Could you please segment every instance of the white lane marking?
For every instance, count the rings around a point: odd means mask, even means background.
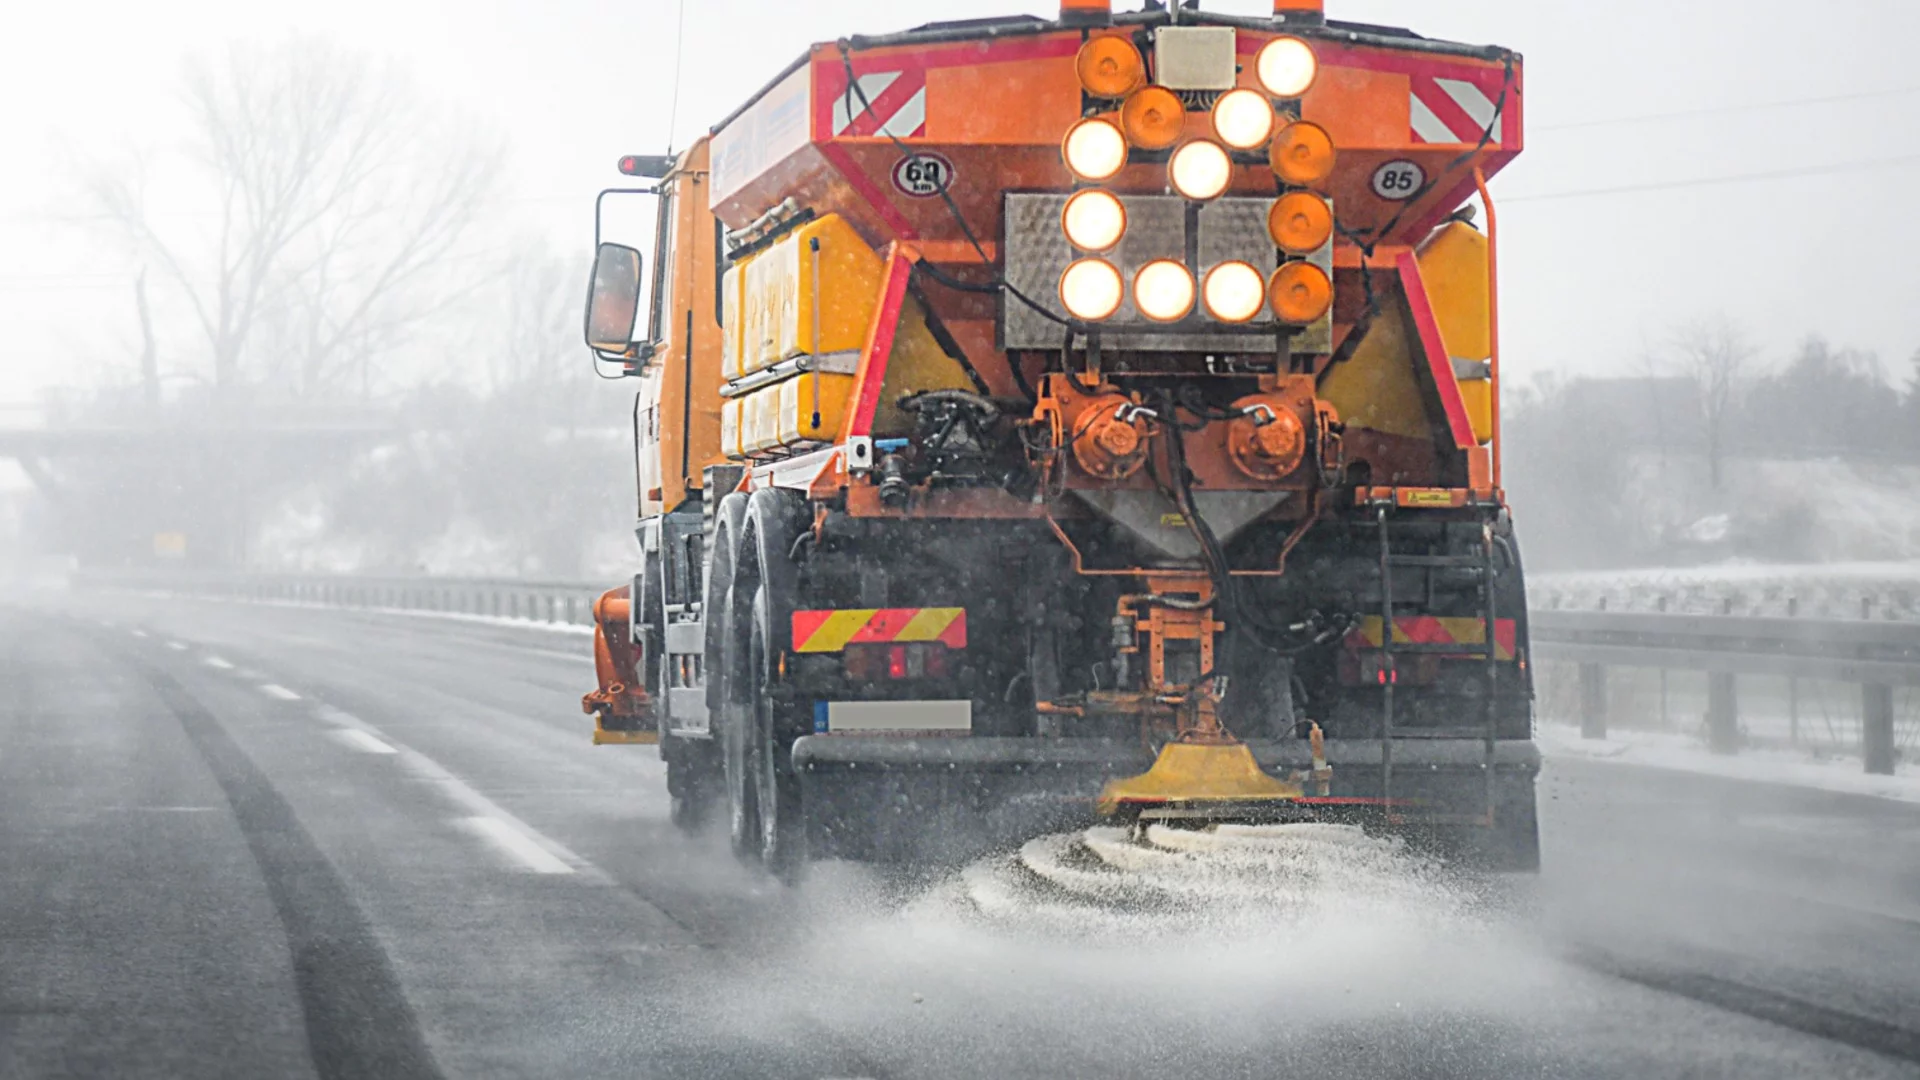
[[[531,837],[500,818],[489,816],[465,818],[465,824],[512,858],[517,860],[532,872],[543,874],[572,874],[574,868],[555,856]]]
[[[316,709],[316,714],[322,719],[331,723],[351,728],[356,727],[367,730],[366,726],[354,716],[331,705],[321,704]]]
[[[271,697],[285,701],[296,701],[301,700],[301,696],[297,693],[277,684],[271,683],[259,685],[258,690]]]
[[[349,728],[332,732],[333,736],[352,748],[368,753],[387,755],[392,755],[397,753],[394,747],[364,731]]]
[[[168,649],[175,651],[185,651],[189,648],[185,643],[174,641],[170,641],[166,643]]]
[[[131,630],[132,635],[139,638],[145,638],[149,635],[144,631],[136,628]]]
[[[220,670],[232,670],[234,666],[232,663],[218,656],[209,655],[202,660],[206,666]]]
[[[580,873],[588,880],[600,884],[611,884],[611,879],[595,865],[552,838],[546,836],[494,802],[426,755],[392,738],[378,728],[337,707],[320,704],[315,713],[323,720],[349,730],[366,734],[392,747],[403,768],[418,778],[439,787],[444,795],[472,815],[471,820],[490,819],[513,834],[522,846],[530,845],[544,856],[543,865],[565,867],[565,871],[541,870],[542,873]],[[475,826],[485,832],[495,826]]]
[[[516,648],[514,652],[524,655],[563,660],[576,663],[593,663],[593,656],[585,650],[578,652],[562,652],[554,650],[526,648],[522,649]]]

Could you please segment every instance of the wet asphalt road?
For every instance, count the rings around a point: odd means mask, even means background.
[[[861,867],[828,865],[795,894],[731,863],[719,839],[684,840],[667,823],[662,767],[648,748],[592,748],[576,701],[592,680],[585,637],[428,618],[141,598],[92,599],[62,608],[40,600],[0,609],[0,1076],[1079,1077],[1920,1076],[1920,807],[1589,762],[1553,761],[1541,784],[1546,870],[1514,911],[1436,918],[1403,898],[1352,920],[1321,915],[1256,934],[1071,934],[971,914],[948,882],[893,881]]]

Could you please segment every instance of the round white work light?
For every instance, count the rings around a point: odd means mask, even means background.
[[[1127,140],[1119,126],[1105,119],[1091,118],[1080,121],[1070,128],[1063,142],[1063,157],[1070,171],[1083,180],[1099,182],[1111,178],[1125,166],[1128,154]]]
[[[1256,58],[1256,73],[1261,85],[1276,98],[1299,98],[1310,88],[1317,77],[1318,60],[1310,46],[1299,38],[1281,37],[1273,40],[1261,49]]]
[[[1063,272],[1059,285],[1060,298],[1068,313],[1078,320],[1091,322],[1107,319],[1117,312],[1124,297],[1124,283],[1119,270],[1103,259],[1089,258],[1075,261]]]
[[[1182,264],[1169,260],[1158,260],[1143,266],[1136,276],[1134,284],[1135,305],[1143,316],[1158,322],[1175,322],[1190,314],[1195,302],[1196,286],[1191,272]]]
[[[1205,307],[1214,318],[1226,323],[1237,324],[1252,321],[1267,305],[1268,283],[1265,276],[1247,262],[1234,261],[1215,266],[1205,277],[1202,290]]]
[[[1105,252],[1117,245],[1124,235],[1127,227],[1126,210],[1118,197],[1104,190],[1090,189],[1076,193],[1066,203],[1062,213],[1062,228],[1070,243],[1081,251]]]
[[[1212,200],[1225,193],[1232,179],[1232,162],[1225,148],[1217,143],[1205,140],[1194,140],[1177,149],[1169,162],[1169,175],[1172,186],[1183,197],[1196,201]]]
[[[1271,101],[1254,90],[1242,88],[1227,92],[1218,99],[1212,112],[1212,121],[1215,135],[1229,147],[1240,150],[1252,150],[1266,147],[1275,129],[1275,114]]]

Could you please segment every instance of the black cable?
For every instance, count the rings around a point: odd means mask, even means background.
[[[1030,406],[1037,406],[1039,399],[1037,393],[1024,373],[1021,354],[1009,349],[1006,354],[1011,376],[1018,389]]]
[[[1505,123],[1505,109],[1514,78],[1514,56],[1509,52],[1505,58],[1503,84],[1495,106],[1493,118],[1482,131],[1479,139],[1473,147],[1461,154],[1427,181],[1403,202],[1386,224],[1370,231],[1350,228],[1336,221],[1336,230],[1361,250],[1361,270],[1366,293],[1367,308],[1365,317],[1348,336],[1348,340],[1355,340],[1379,312],[1371,271],[1368,263],[1381,239],[1393,233],[1410,209],[1461,168],[1479,155],[1491,141],[1496,126]]]

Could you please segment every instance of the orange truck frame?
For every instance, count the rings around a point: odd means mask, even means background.
[[[1066,0],[1057,19],[972,20],[817,45],[684,153],[620,162],[659,201],[652,269],[633,247],[598,245],[585,331],[600,360],[635,378],[640,572],[596,605],[599,687],[584,700],[600,742],[659,745],[678,822],[692,829],[723,813],[735,851],[790,876],[814,856],[951,855],[1103,814],[1133,821],[1353,819],[1501,869],[1531,869],[1538,860],[1524,586],[1501,478],[1492,177],[1522,149],[1522,60],[1511,51],[1326,20],[1315,0],[1277,0],[1271,20]]]

